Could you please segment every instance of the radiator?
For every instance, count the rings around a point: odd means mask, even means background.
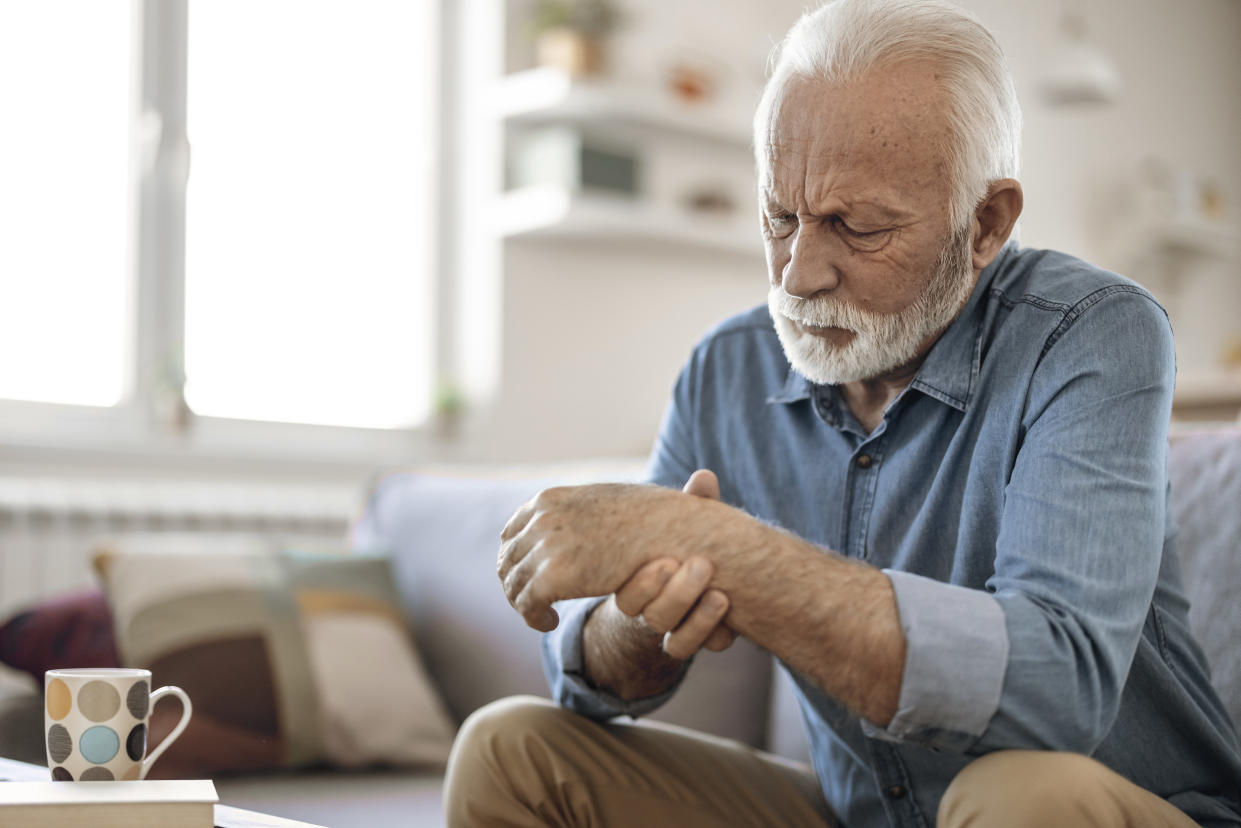
[[[126,535],[164,533],[182,548],[201,539],[204,551],[229,543],[262,541],[285,547],[341,550],[344,546],[357,502],[358,488],[343,487],[170,482],[166,481],[97,481],[26,478],[0,478],[0,620],[22,607],[47,596],[97,584],[89,562],[95,549],[108,542],[123,542]]]

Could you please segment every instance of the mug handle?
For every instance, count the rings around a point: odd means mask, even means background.
[[[178,738],[188,725],[192,712],[192,705],[188,696],[181,688],[174,686],[166,686],[153,691],[150,696],[150,707],[153,711],[156,702],[161,698],[167,695],[173,695],[179,698],[183,707],[181,719],[175,727],[145,759],[141,764],[138,779],[144,780],[151,766],[174,741]]]

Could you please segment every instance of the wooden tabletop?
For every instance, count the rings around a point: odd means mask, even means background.
[[[226,805],[216,804],[214,808],[214,820],[215,828],[325,828],[314,824],[297,821],[232,807]],[[46,767],[8,759],[0,757],[0,781],[46,781],[50,778]]]

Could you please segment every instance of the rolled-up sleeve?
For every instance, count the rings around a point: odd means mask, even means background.
[[[906,655],[897,713],[883,730],[866,724],[867,733],[878,738],[929,742],[964,750],[983,733],[1000,704],[1009,646],[1002,608],[992,594],[900,571],[884,570],[892,583],[906,645]]]
[[[589,616],[605,599],[596,597],[562,602],[556,606],[561,616],[560,626],[543,637],[543,656],[544,670],[555,701],[563,707],[592,719],[603,720],[623,715],[638,717],[657,709],[674,694],[679,681],[659,695],[635,700],[625,700],[607,690],[596,687],[587,679],[584,664],[582,631]]]

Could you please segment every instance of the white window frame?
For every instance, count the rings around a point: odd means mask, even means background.
[[[438,438],[434,412],[429,421],[409,429],[365,429],[192,416],[187,429],[177,430],[158,414],[160,388],[157,381],[165,354],[183,352],[185,276],[185,202],[191,152],[186,133],[186,59],[188,0],[131,0],[134,31],[131,75],[130,254],[134,323],[129,335],[126,393],[118,404],[108,408],[0,399],[0,460],[26,465],[115,466],[225,469],[354,470],[438,457],[451,450]],[[434,383],[451,383],[455,364],[454,291],[450,275],[457,245],[433,229],[430,255],[432,307],[436,330],[431,335]],[[437,147],[450,148],[459,125],[455,76],[460,17],[453,0],[415,0],[438,3],[440,83],[435,104],[441,127],[432,139]],[[449,175],[435,182],[436,216],[462,208]]]

